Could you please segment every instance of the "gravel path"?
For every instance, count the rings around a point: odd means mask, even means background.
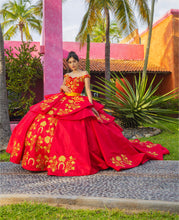
[[[75,196],[109,198],[149,200],[165,201],[174,202],[179,202],[179,186],[178,182],[179,172],[179,161],[150,161],[135,168],[118,172],[114,170],[110,169],[98,172],[97,174],[89,176],[70,177],[48,176],[46,172],[32,172],[25,170],[19,165],[8,162],[0,162],[1,180],[1,195],[12,194],[27,194],[57,196]]]

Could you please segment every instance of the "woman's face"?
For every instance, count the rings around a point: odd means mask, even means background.
[[[69,68],[73,71],[78,70],[78,61],[72,57],[70,58],[69,58],[68,62]]]

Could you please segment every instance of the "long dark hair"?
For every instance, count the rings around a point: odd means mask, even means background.
[[[79,62],[79,58],[77,54],[73,51],[70,51],[66,60],[68,63],[68,60],[72,57]]]

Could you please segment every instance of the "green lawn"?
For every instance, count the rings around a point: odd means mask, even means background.
[[[81,210],[83,209],[77,210],[67,209],[59,207],[55,207],[44,204],[36,204],[28,203],[24,202],[26,203],[9,205],[0,207],[0,220],[53,220],[70,219],[79,220],[83,219],[92,220],[98,219],[96,220],[117,220],[121,219],[122,220],[124,219],[129,220],[147,220],[151,219],[158,220],[177,220],[179,217],[179,215],[166,212],[150,211],[136,213],[132,212],[126,212],[115,209],[111,210],[107,209],[85,210]]]
[[[10,154],[6,153],[5,151],[1,151],[0,154],[0,162],[8,162],[10,158]]]
[[[165,123],[162,124],[172,131],[164,130],[163,130],[161,134],[148,138],[142,138],[139,140],[144,141],[150,141],[154,143],[158,143],[167,148],[170,152],[170,154],[164,156],[164,160],[179,160],[179,125],[165,122]],[[152,126],[160,128],[158,125]],[[151,125],[150,126],[152,127]]]

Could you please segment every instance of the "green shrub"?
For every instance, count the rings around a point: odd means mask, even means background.
[[[143,123],[154,124],[161,124],[162,127],[162,122],[169,122],[178,123],[177,119],[170,117],[170,115],[174,114],[178,114],[178,110],[170,109],[170,105],[168,108],[163,108],[162,105],[166,105],[166,103],[171,101],[178,96],[176,89],[171,91],[170,92],[160,96],[153,96],[158,89],[161,81],[154,87],[155,76],[152,80],[148,87],[148,77],[142,78],[139,73],[139,80],[135,77],[135,88],[133,88],[127,79],[123,77],[123,80],[119,79],[121,78],[114,73],[110,76],[112,76],[112,80],[108,81],[102,78],[99,78],[100,82],[97,82],[98,85],[94,85],[94,88],[98,89],[98,91],[93,90],[93,92],[97,92],[106,98],[95,98],[102,102],[107,108],[111,110],[113,115],[120,120],[123,127],[137,127]],[[123,91],[119,90],[116,86],[116,80],[120,83]]]
[[[40,55],[33,57],[31,53],[37,51],[35,45],[31,47],[30,43],[23,43],[18,47],[13,48],[15,49],[9,48],[11,49],[5,49],[6,72],[7,80],[7,85],[9,105],[9,110],[10,118],[15,117],[23,117],[28,111],[30,106],[34,103],[35,95],[32,89],[35,85],[36,80],[42,78],[43,74],[43,70],[41,62],[41,57]]]

